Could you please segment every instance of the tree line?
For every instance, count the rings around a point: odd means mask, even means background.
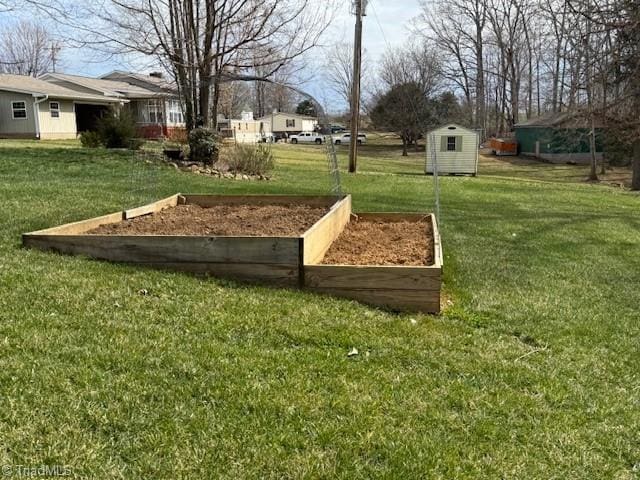
[[[592,153],[595,149],[596,129],[603,129],[619,150],[617,154],[633,158],[634,172],[633,187],[640,190],[640,73],[639,68],[640,46],[640,9],[636,0],[434,0],[422,3],[422,11],[415,25],[415,31],[442,56],[442,77],[461,94],[468,124],[490,135],[510,132],[517,123],[550,112],[566,112],[588,125]],[[596,164],[593,158],[591,176],[596,179]]]

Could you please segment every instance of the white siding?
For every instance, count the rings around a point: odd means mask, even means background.
[[[429,133],[426,139],[427,158],[425,172],[432,174],[434,170],[433,163],[433,155],[437,155],[438,171],[441,174],[477,174],[478,152],[478,133],[454,124],[448,124]],[[447,139],[450,137],[456,137],[456,147],[455,151],[448,151],[447,146]],[[432,146],[432,142],[436,143]]]
[[[240,143],[258,143],[271,136],[270,127],[270,123],[260,120],[230,120],[230,127],[233,132],[235,140]]]
[[[296,114],[292,114],[279,112],[271,114],[265,116],[260,119],[262,121],[268,121],[272,126],[272,131],[277,132],[296,133],[304,131],[313,131],[318,122],[316,119],[314,119]],[[286,126],[288,121],[290,126]]]
[[[40,139],[72,139],[77,137],[77,130],[74,103],[72,100],[63,100],[54,98],[50,98],[39,104],[39,113],[40,135]],[[57,103],[59,107],[58,117],[52,117],[50,107],[50,103]]]
[[[318,124],[319,123],[315,120],[307,119],[303,119],[302,122],[302,131],[307,132],[313,132]]]

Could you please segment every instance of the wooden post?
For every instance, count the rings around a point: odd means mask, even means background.
[[[351,136],[349,148],[349,172],[354,174],[357,170],[358,138],[360,110],[361,63],[362,47],[362,32],[363,0],[355,0],[356,16],[356,20],[354,46],[354,62],[352,84],[351,113]]]

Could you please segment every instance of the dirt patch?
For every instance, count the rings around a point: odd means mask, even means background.
[[[432,265],[434,261],[434,249],[431,223],[427,220],[418,222],[410,221],[378,221],[361,219],[351,221],[337,240],[331,247],[323,260],[323,264],[346,265],[390,265],[419,266]]]
[[[222,205],[205,208],[195,205],[181,205],[152,214],[138,217],[115,224],[101,226],[86,233],[100,235],[181,235],[206,236],[300,236],[328,212],[328,208],[321,208],[295,204],[297,205]]]

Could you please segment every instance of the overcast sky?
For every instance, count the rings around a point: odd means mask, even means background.
[[[377,64],[381,56],[387,49],[388,45],[392,47],[401,46],[407,41],[410,33],[409,29],[413,19],[421,13],[420,0],[404,0],[400,1],[378,0],[369,0],[369,4],[363,24],[363,45],[369,60]],[[353,44],[354,36],[355,16],[350,13],[350,2],[344,2],[344,6],[338,14],[328,33],[327,43],[335,43],[341,41]],[[335,110],[346,108],[333,92],[328,93],[323,81],[318,79],[309,86],[309,92],[317,97],[320,102],[327,103],[330,109]]]
[[[388,45],[397,46],[404,44],[408,37],[410,23],[420,12],[419,0],[386,1],[382,0],[369,0],[367,15],[364,20],[363,45],[367,52],[367,57],[376,63]],[[122,59],[103,59],[88,49],[78,50],[63,50],[61,69],[67,73],[91,76],[96,76],[107,73],[115,69],[127,69],[132,67]],[[339,42],[353,43],[355,17],[350,12],[350,2],[345,0],[327,33],[324,43],[331,44]],[[316,71],[310,76],[314,79],[302,87],[333,110],[344,108],[336,94],[327,90],[322,79],[322,69],[316,65]],[[18,15],[14,12],[0,15],[0,28],[5,22],[15,20]],[[315,55],[324,56],[323,51],[317,51]],[[136,67],[144,71],[144,64]],[[321,0],[313,5],[321,5]]]

